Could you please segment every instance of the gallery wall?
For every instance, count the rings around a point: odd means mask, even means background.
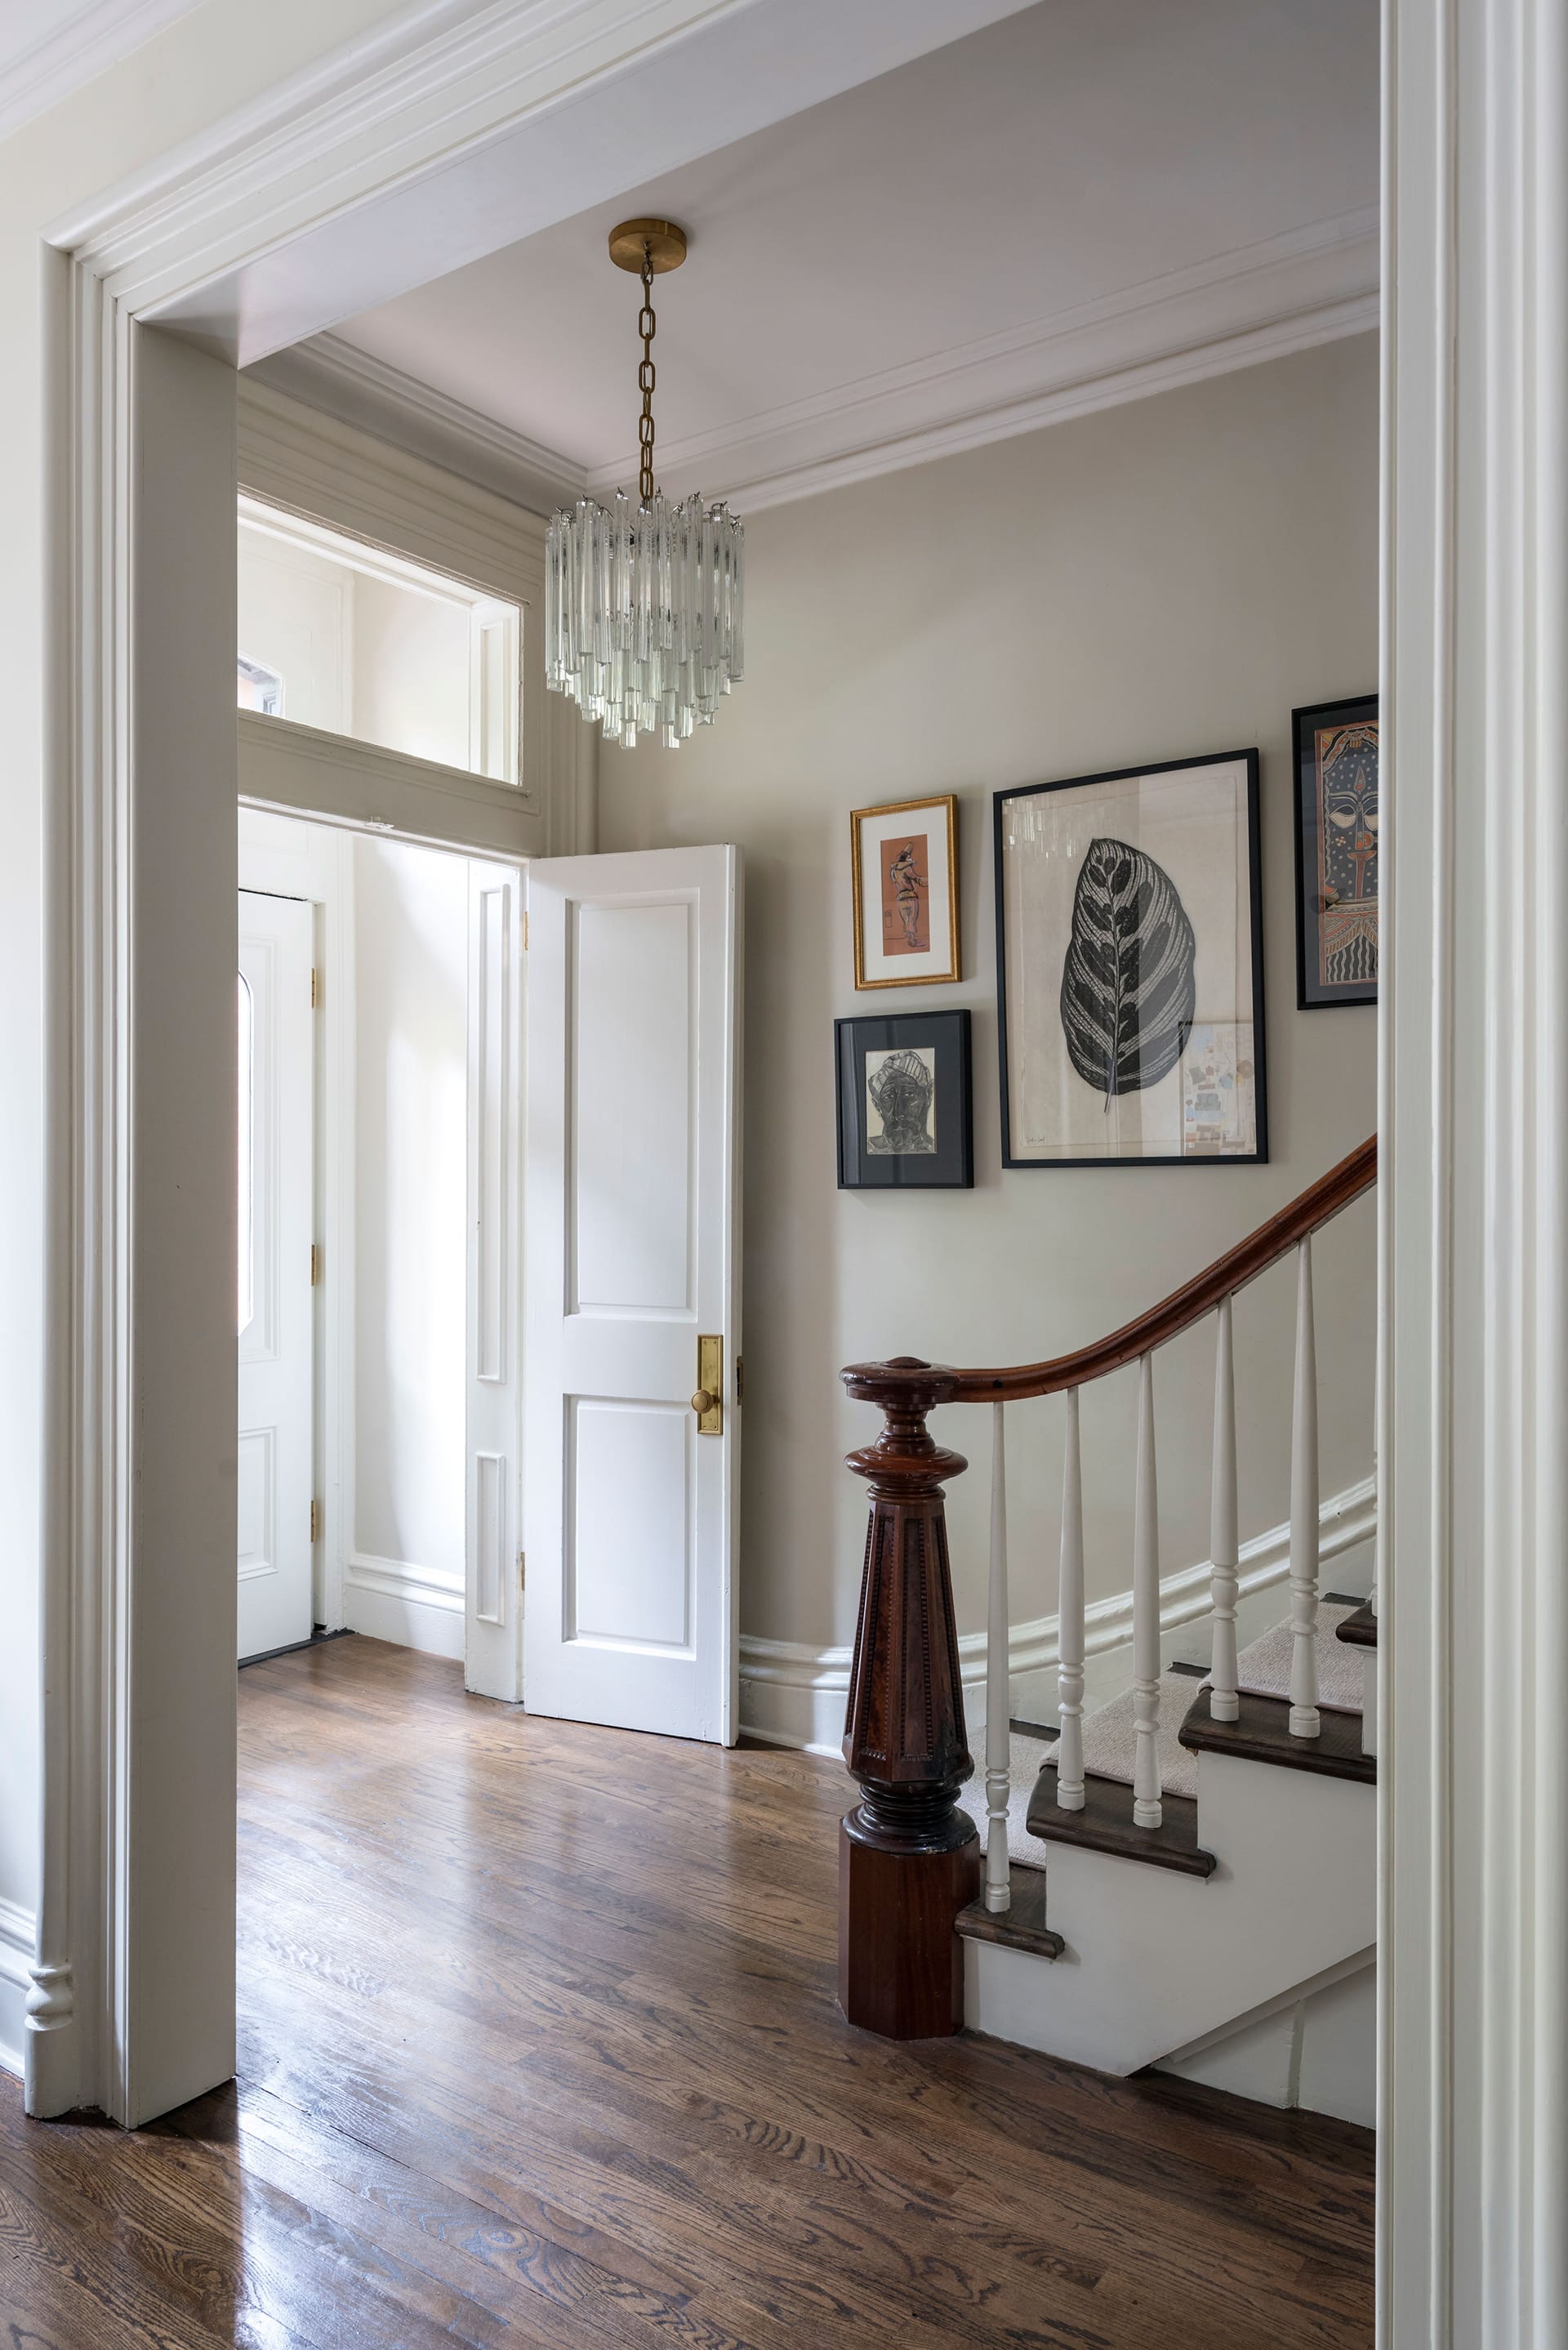
[[[905,1352],[962,1364],[1037,1360],[1089,1342],[1150,1305],[1281,1207],[1375,1128],[1375,1011],[1296,1009],[1291,716],[1293,706],[1374,690],[1377,672],[1377,350],[1364,336],[759,515],[748,524],[748,675],[711,727],[679,751],[605,749],[600,764],[600,847],[739,841],[747,872],[742,1636],[819,1651],[852,1639],[866,1512],[862,1487],[837,1464],[879,1424],[839,1389],[841,1365]],[[1261,750],[1270,1164],[1002,1170],[990,827],[994,789],[1256,745]],[[837,1015],[968,1004],[974,1031],[974,1190],[879,1194],[837,1191],[832,1024]],[[858,806],[950,791],[960,798],[962,983],[874,995],[854,990],[848,815]],[[1373,1208],[1363,1201],[1316,1244],[1324,1497],[1370,1475],[1375,1326]],[[1294,1275],[1286,1265],[1260,1281],[1236,1309],[1242,1539],[1286,1518]],[[1156,1383],[1164,1572],[1207,1557],[1213,1337],[1205,1326],[1159,1356]],[[1054,1611],[1063,1404],[1053,1399],[1015,1408],[1009,1427],[1014,1623]],[[1128,1586],[1134,1374],[1109,1378],[1083,1404],[1089,1600]],[[961,1632],[982,1627],[989,1433],[984,1413],[952,1408],[932,1431],[973,1460],[949,1500]]]

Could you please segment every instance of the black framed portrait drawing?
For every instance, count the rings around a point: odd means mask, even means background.
[[[994,795],[996,913],[1003,1163],[1007,1168],[1266,1160],[1267,1156],[1258,751],[1250,749],[1040,785]]]
[[[960,1009],[916,1014],[839,1019],[836,1024],[839,1187],[847,1190],[972,1187],[972,1128],[970,1012]]]

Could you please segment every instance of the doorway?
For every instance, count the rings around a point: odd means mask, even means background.
[[[252,930],[288,932],[296,966],[286,984],[296,1018],[271,1062],[256,1055],[245,987],[239,1029],[241,1308],[287,1293],[292,1353],[285,1367],[254,1308],[240,1346],[240,1659],[345,1629],[462,1663],[469,1689],[514,1701],[521,1696],[521,1594],[498,1588],[493,1550],[515,1547],[521,1505],[515,1220],[515,955],[509,951],[523,888],[520,867],[319,820],[242,806],[239,831],[242,977]],[[287,1459],[293,1483],[252,1526],[247,1516],[246,1455],[265,1466]],[[288,1441],[255,1408],[256,1379],[269,1379],[289,1406]],[[270,1256],[274,1222],[250,1203],[286,1191],[293,1222]],[[249,1584],[279,1597],[260,1638],[248,1620]],[[267,1087],[288,1094],[286,1134]]]

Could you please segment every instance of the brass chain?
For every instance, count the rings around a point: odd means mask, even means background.
[[[656,319],[651,299],[653,273],[650,244],[645,243],[641,279],[644,298],[638,328],[643,342],[643,356],[639,370],[639,381],[642,393],[642,406],[639,427],[640,453],[639,491],[643,504],[651,504],[654,496],[653,454],[655,432],[651,400],[657,374],[650,351],[656,329]]]

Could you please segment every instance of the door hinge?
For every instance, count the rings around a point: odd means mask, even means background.
[[[321,1253],[317,1244],[312,1243],[310,1253],[310,1283],[312,1286],[317,1285],[321,1276]]]
[[[318,973],[313,967],[310,977],[310,1001],[312,1009],[317,1008],[319,1001]]]
[[[517,1566],[518,1586],[520,1591],[525,1589],[525,1553],[520,1549],[517,1555]]]
[[[524,952],[528,951],[529,943],[529,914],[525,908],[523,916],[523,945]]]
[[[313,1545],[320,1541],[322,1533],[322,1509],[319,1501],[313,1499],[310,1505],[310,1541]]]

